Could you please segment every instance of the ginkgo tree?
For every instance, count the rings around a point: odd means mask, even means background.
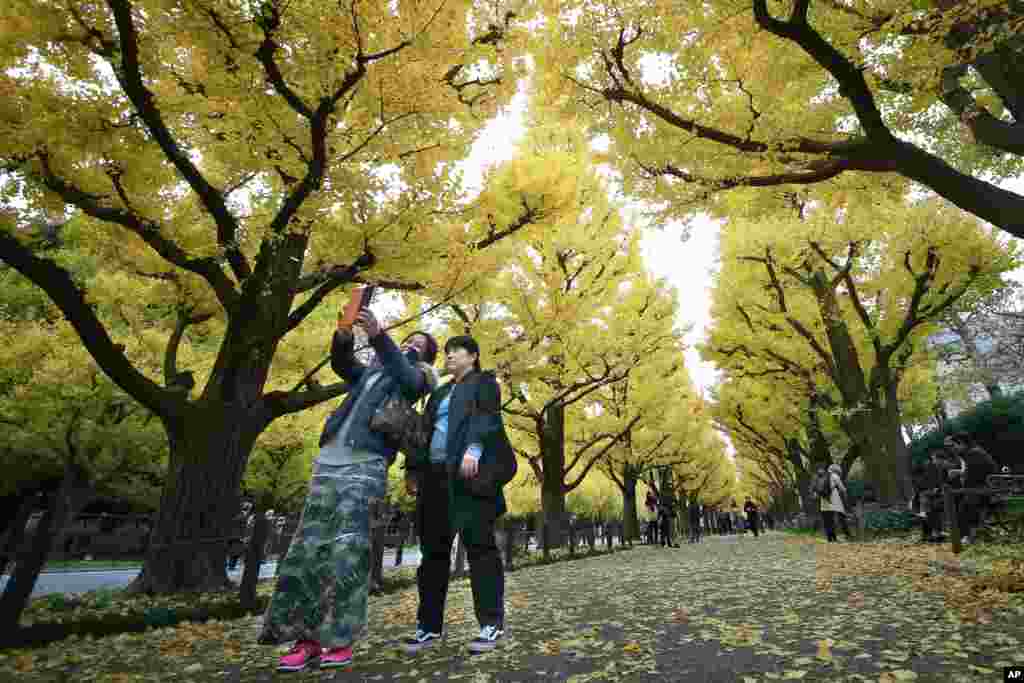
[[[495,345],[495,361],[510,390],[504,410],[509,428],[526,436],[520,450],[541,484],[544,516],[555,536],[565,513],[565,494],[577,487],[602,460],[624,440],[645,415],[601,409],[600,389],[621,382],[660,353],[680,349],[680,333],[674,329],[676,308],[675,297],[639,272],[626,280],[625,262],[636,258],[636,242],[631,240],[626,246],[560,242],[562,248],[546,255],[560,274],[543,290],[520,279],[518,301],[507,306],[514,317],[505,320],[506,341]]]
[[[790,188],[817,184],[827,193],[837,177],[899,177],[905,188],[912,180],[963,209],[1018,237],[1024,236],[1024,196],[999,184],[1024,170],[1024,40],[1024,11],[1019,0],[879,0],[712,0],[695,4],[645,0],[625,4],[608,0],[546,1],[543,37],[537,44],[537,82],[545,103],[609,142],[608,159],[622,175],[627,192],[649,200],[667,217],[685,216],[697,206],[714,206],[716,195],[737,188]]]
[[[601,389],[597,394],[596,407],[631,425],[625,437],[609,451],[599,464],[599,468],[616,484],[623,498],[625,534],[627,538],[639,538],[637,486],[644,482],[653,481],[658,470],[691,464],[693,470],[710,463],[702,440],[711,425],[708,416],[697,412],[697,393],[686,371],[682,349],[667,347],[654,354],[622,381]]]
[[[0,423],[5,474],[0,496],[22,496],[30,506],[34,498],[28,493],[45,481],[57,483],[47,498],[43,513],[27,541],[23,537],[26,519],[22,514],[16,515],[8,532],[16,542],[13,549],[18,554],[0,600],[0,628],[7,631],[14,629],[52,549],[58,547],[65,530],[86,506],[101,498],[113,498],[148,507],[160,491],[166,464],[167,447],[159,424],[144,408],[107,379],[76,340],[74,331],[65,321],[46,322],[46,309],[41,309],[37,318],[0,321]]]
[[[131,0],[81,1],[15,0],[0,7],[0,169],[3,173],[0,258],[47,292],[105,374],[161,421],[168,434],[170,463],[149,554],[135,588],[151,592],[225,587],[223,539],[237,508],[239,486],[252,446],[269,423],[342,394],[345,385],[297,386],[289,369],[324,353],[333,315],[320,307],[355,281],[446,295],[476,269],[472,256],[553,212],[550,173],[536,179],[542,192],[517,189],[512,195],[466,197],[457,165],[489,117],[508,102],[518,86],[528,14],[507,2],[445,1],[260,2]],[[106,269],[94,279],[76,278],[62,262],[36,249],[41,237],[32,225],[43,216],[58,224],[73,210],[86,227],[82,249],[102,258]],[[119,334],[96,313],[112,297],[124,308],[179,309],[159,322],[144,318],[146,351],[129,352]],[[182,357],[195,351],[194,366]]]
[[[975,222],[938,201],[925,201],[911,207],[900,200],[833,204],[820,196],[817,202],[800,203],[790,219],[771,219],[771,230],[764,230],[769,219],[745,220],[737,217],[723,228],[720,271],[713,294],[713,324],[707,345],[708,355],[725,366],[738,362],[753,372],[822,373],[834,390],[835,410],[880,500],[895,501],[909,494],[909,464],[902,434],[901,385],[941,314],[969,292],[983,292],[999,286],[1001,275],[1016,266],[1015,250]],[[833,394],[817,392],[823,400]]]

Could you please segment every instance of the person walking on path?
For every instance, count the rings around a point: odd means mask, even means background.
[[[436,643],[442,637],[445,604],[449,583],[451,547],[456,534],[461,534],[469,560],[471,589],[480,633],[469,645],[469,651],[477,653],[494,649],[504,634],[504,570],[495,538],[495,521],[506,512],[506,503],[501,486],[495,486],[492,496],[470,488],[468,481],[478,476],[481,458],[491,463],[515,457],[502,421],[500,388],[493,373],[481,371],[479,345],[471,336],[460,336],[447,340],[445,369],[453,380],[432,393],[425,409],[426,417],[434,427],[429,452],[407,460],[406,485],[410,494],[417,495],[417,514],[423,559],[417,573],[419,600],[416,633],[404,641],[405,652],[413,654]]]
[[[319,455],[314,461],[310,487],[298,526],[283,561],[278,564],[275,590],[265,615],[259,642],[272,644],[295,641],[293,648],[279,660],[279,671],[301,671],[318,659],[320,668],[347,666],[352,660],[352,644],[366,629],[370,566],[370,508],[386,496],[387,470],[397,450],[384,435],[370,428],[371,419],[389,398],[400,396],[412,402],[428,394],[438,383],[432,366],[437,354],[437,344],[431,335],[419,331],[408,336],[398,348],[369,310],[362,310],[355,323],[364,329],[378,360],[368,368],[355,358],[353,332],[342,327],[333,334],[330,365],[351,387],[342,405],[329,417],[321,434]]]
[[[837,464],[831,464],[826,472],[827,480],[827,493],[821,497],[821,507],[827,540],[832,543],[838,540],[836,532],[836,523],[839,522],[842,527],[844,535],[848,540],[853,540],[845,516],[846,508],[844,502],[846,494],[846,489],[841,480],[841,467]]]
[[[748,497],[745,502],[744,511],[747,517],[748,526],[752,531],[756,539],[759,535],[759,511],[757,505]]]
[[[744,523],[743,516],[737,503],[734,500],[731,508],[730,515],[732,519],[732,523],[738,535],[745,535],[746,529]]]
[[[692,501],[688,507],[688,516],[690,531],[689,543],[699,543],[701,540],[701,520],[702,516],[700,503]]]
[[[658,530],[658,512],[657,499],[652,491],[648,491],[645,501],[646,535],[648,544],[652,545],[657,544]]]
[[[674,514],[674,506],[673,502],[667,495],[663,494],[660,498],[658,508],[659,532],[662,547],[668,547],[672,548],[679,547],[672,543],[672,522]]]

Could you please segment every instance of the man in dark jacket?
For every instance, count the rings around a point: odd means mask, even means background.
[[[759,514],[759,510],[756,504],[747,496],[744,507],[744,511],[747,517],[748,526],[752,530],[755,537],[759,536],[760,525]]]
[[[990,454],[979,445],[965,432],[958,432],[951,437],[953,450],[965,463],[962,479],[965,488],[982,488],[987,486],[987,477],[998,472],[998,466]],[[963,495],[958,504],[958,513],[960,518],[961,534],[966,541],[973,542],[977,528],[982,523],[984,511],[990,505],[990,497],[983,494],[968,493]]]
[[[690,530],[689,543],[699,543],[701,539],[701,535],[702,531],[701,526],[702,511],[699,503],[695,501],[691,501],[688,506],[688,518]]]
[[[672,548],[679,547],[672,543],[673,536],[672,523],[675,512],[675,504],[673,499],[667,494],[663,493],[659,499],[658,511],[659,527],[659,533],[662,547],[666,546]]]
[[[405,651],[411,654],[434,644],[441,638],[451,562],[451,548],[456,532],[461,534],[467,551],[476,616],[481,628],[480,635],[469,644],[470,652],[484,652],[495,648],[504,634],[504,581],[503,566],[494,533],[496,520],[507,510],[502,488],[496,486],[492,494],[472,489],[467,482],[478,476],[481,462],[491,463],[515,457],[505,431],[501,417],[500,389],[493,374],[480,369],[478,344],[471,336],[451,338],[445,346],[447,371],[453,380],[430,394],[425,413],[434,428],[429,452],[407,460],[406,485],[410,492],[418,495],[417,516],[423,557],[417,575],[420,602],[416,634],[404,641]]]

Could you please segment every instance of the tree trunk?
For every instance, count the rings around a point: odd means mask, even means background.
[[[14,517],[8,524],[7,532],[4,538],[4,543],[0,560],[0,574],[6,573],[9,565],[15,562],[16,556],[24,541],[25,529],[35,507],[39,500],[38,496],[34,494],[24,497],[20,504]]]
[[[625,536],[630,539],[640,539],[637,506],[636,488],[638,479],[628,468],[623,474],[623,486],[622,490],[623,498],[623,514],[625,529]]]
[[[544,410],[544,425],[541,442],[541,452],[543,468],[543,479],[541,483],[541,500],[544,523],[548,530],[548,540],[552,548],[560,547],[563,543],[562,523],[566,518],[566,505],[563,481],[565,468],[564,431],[564,407],[557,405]]]
[[[64,477],[59,488],[51,497],[48,507],[32,535],[32,539],[26,554],[15,562],[13,571],[0,598],[0,633],[13,633],[52,548],[55,538],[93,497],[93,491],[85,471],[76,465],[66,464],[64,472]]]
[[[887,490],[884,497],[880,495],[879,500],[890,504],[905,503],[913,494],[909,450],[903,436],[902,419],[898,395],[899,375],[889,375],[885,390],[885,401],[877,421],[883,431],[883,436],[886,446],[891,475],[888,481],[893,485],[893,490]]]
[[[234,533],[234,518],[239,508],[240,483],[254,443],[268,422],[264,419],[258,419],[244,411],[217,411],[206,409],[191,416],[180,425],[168,426],[170,452],[168,471],[142,572],[129,588],[134,591],[155,594],[182,591],[213,591],[233,588],[226,574],[227,541]]]
[[[797,479],[801,506],[801,510],[806,514],[814,516],[817,512],[817,499],[816,495],[811,489],[811,475],[805,470],[797,473]]]
[[[266,516],[267,507],[262,501],[257,500],[254,506],[253,529],[244,560],[244,569],[239,591],[240,604],[246,609],[254,609],[256,605],[256,592],[259,575],[264,556],[264,552],[270,524]]]
[[[934,412],[937,425],[940,430],[944,430],[950,419],[945,401],[940,397],[936,402]]]

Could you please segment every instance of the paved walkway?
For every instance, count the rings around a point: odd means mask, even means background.
[[[103,589],[108,590],[122,589],[138,576],[140,569],[116,569],[44,572],[40,574],[32,593],[32,598],[53,593],[71,594],[81,593]],[[400,567],[415,567],[419,565],[420,555],[418,550],[406,550],[403,554],[403,560]],[[275,577],[277,561],[263,563],[260,572],[260,578],[265,579]],[[394,565],[395,555],[394,550],[386,550],[384,557],[384,573],[399,568]],[[228,572],[230,578],[240,582],[242,571],[241,564],[236,570]],[[9,577],[3,574],[0,578],[0,592],[4,589]]]
[[[834,546],[772,533],[760,538],[728,537],[675,549],[642,546],[613,555],[520,570],[508,576],[506,596],[508,634],[498,651],[470,657],[465,646],[477,631],[468,581],[453,583],[448,600],[447,641],[412,658],[401,653],[396,644],[414,628],[416,591],[406,590],[372,599],[369,636],[357,644],[355,664],[348,670],[281,674],[272,671],[279,648],[256,645],[260,617],[96,641],[102,654],[91,656],[85,643],[49,648],[38,656],[47,661],[73,651],[86,658],[88,668],[68,671],[71,680],[86,672],[99,676],[122,673],[128,676],[145,674],[145,680],[234,681],[556,681],[661,682],[870,681],[874,683],[1001,681],[1003,665],[1024,663],[1024,608],[996,610],[985,623],[961,623],[938,594],[915,592],[904,578],[877,576],[831,576],[823,569]],[[849,546],[846,552],[870,554],[873,546]],[[25,681],[50,680],[27,675]]]

